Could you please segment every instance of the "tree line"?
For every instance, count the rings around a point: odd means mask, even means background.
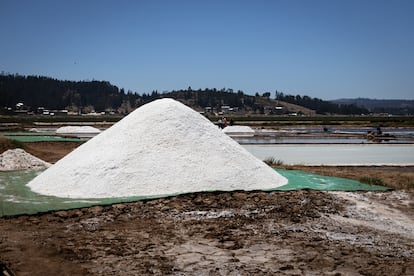
[[[236,108],[241,111],[263,114],[267,108],[276,106],[282,101],[302,106],[314,110],[320,114],[359,114],[364,113],[368,111],[351,104],[337,104],[306,96],[299,96],[287,95],[276,91],[275,99],[271,99],[271,92],[266,92],[261,95],[257,92],[255,96],[245,94],[242,90],[208,88],[195,90],[190,88],[161,93],[155,90],[150,93],[137,94],[131,91],[125,91],[106,81],[77,81],[59,80],[42,76],[25,76],[14,74],[0,74],[0,106],[3,113],[6,108],[14,108],[18,103],[22,103],[34,112],[41,107],[48,109],[65,109],[81,113],[94,111],[98,112],[109,111],[125,114],[144,104],[159,98],[166,97],[177,99],[194,108],[203,109],[207,107],[218,110],[225,105]]]
[[[140,97],[130,91],[126,92],[122,89],[105,81],[75,81],[59,80],[42,76],[30,76],[12,75],[0,75],[0,106],[5,107],[14,107],[17,103],[22,103],[34,110],[40,107],[48,109],[68,109],[76,111],[83,111],[80,109],[93,109],[94,111],[117,110],[123,105],[127,105],[128,102],[134,102]]]
[[[317,111],[318,114],[343,114],[347,115],[356,114],[367,114],[370,112],[366,108],[360,107],[354,104],[337,104],[329,101],[325,101],[321,99],[298,95],[294,96],[295,95],[286,95],[282,92],[276,91],[276,100],[278,100],[298,105]]]

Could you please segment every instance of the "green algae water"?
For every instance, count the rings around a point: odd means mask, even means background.
[[[141,196],[118,198],[92,199],[84,199],[62,198],[38,194],[31,191],[26,185],[31,180],[44,170],[26,170],[24,171],[0,172],[0,217],[7,216],[29,214],[33,214],[55,210],[62,210],[100,205],[104,205],[123,202],[128,202],[140,200],[170,196],[175,195]],[[324,176],[302,172],[297,170],[288,170],[276,169],[276,171],[288,179],[288,183],[271,191],[285,191],[307,189],[329,191],[382,191],[391,190],[390,188],[381,186],[364,184],[357,181],[341,178]]]

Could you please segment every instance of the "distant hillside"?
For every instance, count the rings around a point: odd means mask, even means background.
[[[255,96],[245,94],[239,90],[209,88],[194,90],[190,87],[180,90],[161,93],[154,91],[140,95],[130,91],[126,92],[106,81],[77,81],[59,80],[47,77],[39,76],[3,75],[0,78],[0,112],[10,114],[18,112],[22,114],[29,113],[36,113],[40,110],[64,110],[75,113],[105,112],[125,114],[144,104],[159,98],[168,97],[176,99],[197,110],[217,115],[223,112],[236,112],[240,115],[255,114],[281,115],[288,114],[306,115],[323,114],[356,114],[367,113],[367,110],[352,104],[338,104],[311,97],[298,95],[294,96],[276,92],[276,98],[272,98],[270,92],[266,92],[261,95],[257,92]]]
[[[218,114],[224,110],[246,114],[286,114],[290,113],[307,114],[314,114],[314,111],[300,106],[270,99],[270,93],[259,96],[246,95],[241,91],[234,92],[230,89],[220,89],[210,88],[195,90],[189,89],[168,92],[160,94],[156,91],[140,95],[130,91],[126,92],[122,89],[105,81],[64,81],[41,76],[0,75],[0,104],[2,113],[12,113],[17,111],[21,113],[35,113],[39,110],[67,110],[74,113],[111,112],[125,114],[142,105],[159,98],[168,97],[176,99],[197,110],[202,111],[208,110],[212,113]]]
[[[316,113],[315,111],[301,106],[280,101],[270,98],[270,93],[256,94],[256,96],[247,95],[242,91],[235,92],[231,89],[224,89],[218,90],[214,88],[212,89],[204,89],[192,90],[190,86],[188,89],[168,92],[161,95],[163,97],[170,97],[178,100],[189,106],[201,111],[209,108],[213,111],[218,112],[228,108],[232,109],[232,112],[236,112],[240,114],[261,114],[280,115],[296,113],[297,114],[312,115]]]
[[[335,114],[354,115],[367,114],[368,110],[362,107],[358,107],[358,106],[352,103],[337,103],[321,100],[323,99],[314,98],[307,96],[295,95],[297,96],[285,94],[281,92],[276,92],[276,99],[282,101],[298,105],[314,110],[319,114]]]
[[[337,104],[351,104],[368,109],[372,113],[385,113],[399,115],[405,115],[414,114],[414,100],[409,100],[387,99],[376,99],[358,98],[353,99],[341,99],[330,101]]]
[[[3,111],[9,109],[17,109],[30,110],[34,112],[39,108],[52,109],[60,110],[65,109],[76,112],[83,112],[87,113],[92,111],[119,110],[124,113],[131,111],[130,102],[135,102],[138,97],[131,92],[126,94],[123,90],[105,81],[65,81],[39,76],[0,75],[0,105]]]

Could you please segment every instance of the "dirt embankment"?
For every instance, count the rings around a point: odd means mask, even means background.
[[[270,275],[414,275],[414,219],[412,195],[402,192],[374,193],[357,193],[305,191],[267,193],[262,192],[201,193],[147,201],[48,213],[41,215],[0,219],[0,259],[18,275],[143,275],[152,274],[163,275]]]
[[[35,143],[25,143],[25,150],[31,154],[47,162],[51,163],[55,163],[76,148],[82,144],[82,142],[39,142]]]

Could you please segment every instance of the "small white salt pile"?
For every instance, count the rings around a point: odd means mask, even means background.
[[[99,198],[141,196],[158,196],[203,191],[216,191],[272,189],[288,183],[286,179],[252,155],[231,138],[226,135],[212,123],[201,115],[188,107],[172,99],[160,99],[139,108],[110,128],[83,144],[33,180],[28,185],[34,192],[62,197],[79,198]]]
[[[230,136],[254,136],[255,132],[251,127],[247,126],[236,125],[234,126],[228,126],[223,129],[223,132]]]
[[[51,164],[44,161],[28,153],[22,149],[10,149],[0,154],[0,171],[11,171],[15,170],[36,169],[48,168]]]
[[[65,127],[61,127],[56,130],[56,134],[58,134],[64,136],[84,137],[84,138],[88,137],[92,137],[102,132],[98,129],[94,127],[90,126],[63,126]]]

